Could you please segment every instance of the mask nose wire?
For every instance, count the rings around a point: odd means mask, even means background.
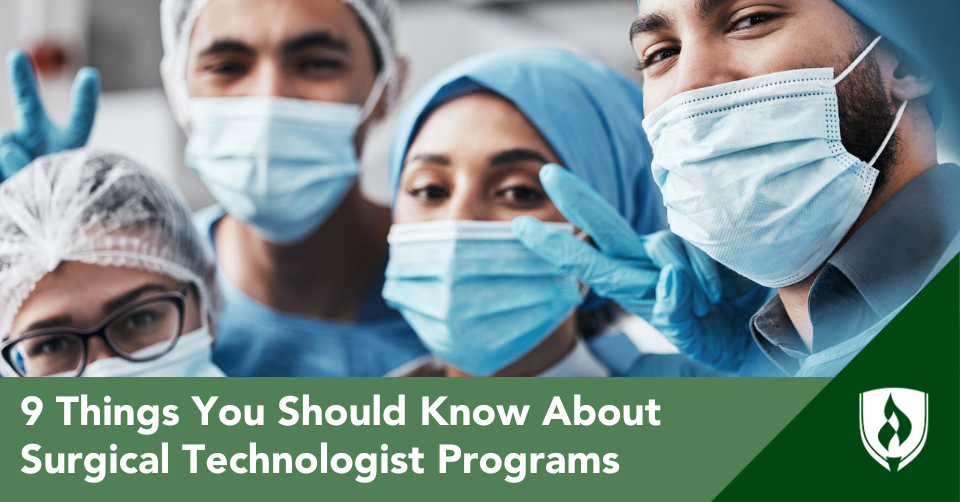
[[[830,82],[820,82],[820,86],[825,88],[828,87],[834,87],[838,84],[852,72],[867,56],[883,37],[878,35],[871,43],[841,74]]]

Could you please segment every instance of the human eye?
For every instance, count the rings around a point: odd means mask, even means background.
[[[638,71],[642,71],[658,64],[679,54],[680,50],[679,47],[673,46],[660,47],[654,46],[653,48],[645,52],[644,57],[638,62],[637,69]]]
[[[736,18],[732,21],[728,32],[741,32],[752,29],[769,22],[782,16],[780,13],[768,12],[751,12]]]
[[[111,322],[108,331],[112,336],[125,336],[150,334],[168,325],[175,316],[175,310],[172,304],[162,301],[147,304],[123,314]]]
[[[341,70],[345,68],[344,62],[338,59],[329,57],[305,57],[296,62],[296,68],[299,73],[304,74],[308,74],[327,73]]]
[[[548,198],[542,189],[528,185],[518,184],[505,187],[497,191],[497,197],[504,199],[511,203],[523,205],[532,205],[539,204]]]
[[[125,317],[121,323],[124,328],[133,330],[142,329],[151,325],[158,321],[161,317],[160,313],[150,309],[142,309],[134,312]]]
[[[205,72],[223,78],[235,78],[246,74],[249,70],[249,64],[245,61],[235,58],[220,58],[204,63],[201,69]]]
[[[408,194],[419,201],[424,202],[437,202],[450,196],[449,191],[441,185],[436,183],[424,183],[422,184],[415,184],[408,190]]]
[[[67,340],[61,337],[54,337],[50,338],[46,338],[36,343],[32,344],[28,353],[32,357],[56,354],[67,349]]]

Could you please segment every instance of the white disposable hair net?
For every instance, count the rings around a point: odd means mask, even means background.
[[[192,221],[189,209],[178,191],[148,170],[119,155],[90,150],[75,150],[39,158],[0,185],[0,340],[7,338],[15,315],[40,280],[63,262],[74,261],[103,266],[124,267],[143,270],[193,284],[199,293],[202,320],[206,324],[217,294],[211,257]]]
[[[161,75],[176,120],[185,130],[190,120],[189,113],[189,95],[186,83],[186,71],[190,39],[197,17],[210,0],[161,0],[161,30],[164,54],[161,63]],[[399,75],[396,58],[396,49],[399,26],[399,9],[395,0],[341,0],[355,11],[373,38],[372,43],[380,56],[381,66],[377,81],[371,95],[386,92],[388,109],[394,105],[399,93]]]

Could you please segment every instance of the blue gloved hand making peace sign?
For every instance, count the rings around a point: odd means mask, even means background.
[[[12,50],[7,57],[7,64],[12,93],[14,112],[18,121],[17,129],[4,132],[0,137],[0,181],[13,175],[37,157],[85,146],[93,126],[100,89],[100,75],[96,69],[89,67],[82,68],[75,78],[72,90],[72,107],[67,124],[61,127],[53,123],[47,115],[39,96],[36,79],[28,56],[22,50]]]
[[[514,231],[528,248],[566,272],[576,276],[599,296],[613,300],[629,312],[645,318],[690,358],[722,371],[735,371],[740,365],[750,343],[749,320],[766,299],[770,291],[730,271],[693,246],[668,231],[640,237],[619,213],[587,184],[560,166],[546,165],[541,172],[541,182],[553,202],[570,222],[587,233],[594,240],[595,247],[567,233],[556,231],[528,216],[514,220]]]

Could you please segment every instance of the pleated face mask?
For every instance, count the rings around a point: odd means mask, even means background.
[[[580,305],[583,298],[577,278],[565,274],[524,247],[512,232],[510,222],[439,221],[435,222],[394,225],[389,236],[390,256],[383,295],[389,305],[400,311],[432,353],[447,363],[472,375],[488,376],[509,365],[533,349],[558,328]],[[556,224],[560,228],[573,232],[572,224]]]
[[[872,192],[878,173],[873,167],[897,127],[906,103],[902,105],[893,126],[874,158],[866,162],[848,153],[841,142],[836,86],[871,52],[879,37],[836,79],[833,68],[802,69],[775,73],[686,92],[672,98],[645,118],[643,125],[654,151],[652,167],[655,180],[661,188],[671,230],[736,272],[766,287],[781,287],[802,281],[827,260],[859,217]]]
[[[330,218],[356,182],[360,169],[355,140],[358,129],[373,111],[379,101],[389,77],[385,72],[377,80],[364,106],[350,104],[264,96],[225,98],[194,98],[191,103],[192,128],[185,155],[187,165],[199,175],[216,199],[229,213],[250,225],[263,238],[274,243],[288,245],[303,241]]]
[[[202,179],[210,191],[229,213],[252,226],[262,238],[280,244],[292,244],[304,239],[327,219],[339,205],[359,175],[359,164],[353,140],[361,120],[360,106],[260,96],[235,98],[199,98],[192,101],[192,130],[186,151],[186,162]]]

